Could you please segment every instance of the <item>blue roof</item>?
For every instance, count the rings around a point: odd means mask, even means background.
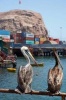
[[[6,30],[0,30],[0,35],[10,35],[10,31]]]

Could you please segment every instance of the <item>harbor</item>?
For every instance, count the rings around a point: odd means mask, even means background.
[[[16,33],[11,34],[11,32],[7,30],[0,30],[0,42],[1,44],[0,45],[1,51],[6,52],[6,54],[10,52],[15,55],[19,57],[20,56],[22,56],[22,54],[20,50],[20,49],[22,46],[26,46],[30,49],[31,53],[35,56],[52,56],[53,54],[52,53],[52,49],[55,48],[57,50],[58,54],[59,55],[66,56],[66,43],[64,43],[58,39],[54,39],[50,37],[46,38],[48,37],[41,37],[43,36],[40,37],[39,35],[35,35],[32,33],[23,31],[23,32],[20,31],[19,33],[19,31]]]
[[[18,32],[14,34],[11,34],[11,38],[10,47],[12,49],[13,53],[17,55],[18,56],[22,56],[20,49],[22,46],[26,46],[29,47],[29,48],[31,52],[34,56],[52,56],[52,49],[55,48],[57,50],[58,54],[59,55],[66,56],[66,43],[62,41],[61,41],[58,39],[57,38],[55,39],[51,37],[47,37],[43,36],[43,37],[39,35],[33,35],[35,34],[28,32],[24,31],[22,32]]]
[[[49,0],[30,0],[11,0],[5,1],[7,0],[1,0],[0,5],[0,100],[66,100],[66,74],[66,13],[65,6],[66,8],[66,1],[58,0],[51,1]]]
[[[17,64],[17,57],[23,57],[23,55],[20,49],[22,46],[27,46],[32,54],[32,55],[36,57],[37,55],[38,57],[42,56],[46,57],[47,56],[51,56],[51,57],[53,56],[53,52],[52,52],[54,48],[56,50],[59,56],[66,56],[66,44],[61,43],[61,45],[58,39],[54,39],[54,44],[53,44],[49,41],[53,40],[51,37],[48,41],[47,38],[43,37],[42,38],[38,36],[40,35],[34,35],[33,33],[27,32],[20,32],[12,34],[11,35],[10,31],[4,30],[0,30],[0,67],[6,67],[4,68],[9,67],[16,68]],[[42,66],[43,64],[44,63],[39,63],[39,66]],[[55,42],[56,40],[57,42],[56,44]],[[12,70],[11,68],[10,71]]]
[[[38,63],[39,62],[44,62],[44,67],[38,67],[40,68],[34,67],[33,66],[34,75],[32,85],[32,89],[36,91],[46,91],[47,87],[47,76],[49,68],[52,68],[53,67],[55,62],[54,63],[54,58],[52,57],[46,57],[40,56],[42,57],[35,57]],[[20,58],[19,56],[17,59],[17,66],[16,73],[11,73],[6,70],[7,69],[0,69],[0,80],[1,80],[0,84],[0,88],[2,88],[7,89],[5,88],[11,89],[15,89],[17,86],[17,71],[19,70],[17,70],[19,67],[20,66],[23,64],[23,66],[26,62],[25,58],[23,57]],[[11,94],[7,93],[0,93],[0,99],[3,100],[4,100],[5,97],[7,98],[5,100],[11,100],[15,99],[19,100],[23,99],[24,100],[26,99],[27,100],[31,99],[29,100],[35,100],[33,99],[38,100],[42,99],[40,100],[46,100],[44,99],[48,100],[52,100],[56,99],[57,100],[61,100],[61,98],[57,96],[52,96],[38,95],[23,94],[19,95],[21,94],[15,94],[11,93],[13,94],[9,93]],[[65,84],[66,82],[66,76],[65,78],[66,74],[65,72],[66,70],[66,63],[65,65],[66,60],[65,57],[62,57],[60,58],[63,66],[64,75],[62,88],[61,88],[60,92],[66,92]]]

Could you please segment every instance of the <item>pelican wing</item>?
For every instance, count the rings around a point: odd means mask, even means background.
[[[27,85],[31,84],[32,80],[33,74],[32,66],[30,64],[28,68],[26,68],[25,81]]]
[[[56,78],[56,82],[58,86],[60,84],[61,86],[63,77],[63,72],[61,68],[58,68],[58,73]]]
[[[48,81],[47,79],[48,85],[48,89],[47,90],[51,92],[53,90],[54,84],[53,76],[52,69],[49,69],[48,74]]]
[[[24,92],[27,86],[26,87],[26,82],[24,81],[25,79],[25,69],[21,67],[20,67],[18,71],[18,80],[17,78],[18,82],[18,87],[22,90],[20,91]]]
[[[53,76],[54,76],[52,72],[52,69],[49,69],[48,74],[48,82],[49,84],[53,84]]]

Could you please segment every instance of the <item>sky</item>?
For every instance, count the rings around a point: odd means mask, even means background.
[[[0,12],[6,12],[12,10],[18,9],[23,10],[31,10],[35,12],[40,13],[43,19],[45,25],[48,31],[48,35],[51,37],[56,38],[58,38],[63,41],[66,41],[66,0],[20,0],[21,2],[21,4],[19,4],[19,0],[0,0]]]

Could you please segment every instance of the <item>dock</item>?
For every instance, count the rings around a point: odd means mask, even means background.
[[[20,44],[21,45],[17,44],[14,44],[13,47],[11,47],[13,51],[13,53],[17,55],[18,56],[23,56],[20,50],[21,47],[24,46],[28,46],[30,50],[34,56],[53,56],[52,49],[53,51],[53,48],[57,50],[59,56],[66,56],[66,44],[41,44],[35,45],[37,44],[32,45]]]

